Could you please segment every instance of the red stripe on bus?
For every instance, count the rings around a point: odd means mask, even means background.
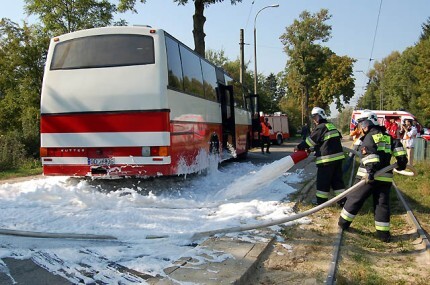
[[[41,120],[41,133],[79,133],[102,132],[156,132],[169,131],[169,112],[138,112],[134,113],[130,112],[128,113],[96,113],[70,114],[42,115]]]

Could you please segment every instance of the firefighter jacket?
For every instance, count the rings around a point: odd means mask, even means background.
[[[362,139],[361,149],[362,157],[361,162],[356,176],[363,178],[367,175],[372,176],[376,173],[375,172],[389,165],[393,155],[395,157],[399,165],[403,170],[407,162],[406,152],[399,140],[392,140],[391,136],[385,132],[385,128],[378,126],[369,126],[369,130]],[[374,178],[374,180],[392,183],[393,175],[392,171],[390,171]]]
[[[297,147],[300,151],[309,148],[314,148],[315,152],[317,166],[319,165],[328,164],[345,158],[341,142],[341,134],[332,123],[330,123],[325,120],[320,120],[318,124],[307,139],[301,142]]]
[[[266,124],[266,122],[261,122],[261,130],[262,128],[261,134],[262,136],[266,136],[266,137],[270,136],[270,129],[272,129],[269,123]]]

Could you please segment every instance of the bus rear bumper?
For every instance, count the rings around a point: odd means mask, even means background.
[[[52,157],[42,157],[43,171],[44,175],[49,176],[62,176],[85,177],[113,178],[118,177],[125,177],[129,176],[136,177],[150,177],[168,175],[172,175],[171,159],[169,155],[168,157],[129,157],[101,158],[99,161],[102,163],[107,163],[112,162],[112,164],[93,164],[99,160],[81,157],[82,158]]]

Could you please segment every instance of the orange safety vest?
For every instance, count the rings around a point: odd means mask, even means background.
[[[263,122],[261,124],[262,130],[261,134],[264,136],[270,136],[270,130],[268,126]]]

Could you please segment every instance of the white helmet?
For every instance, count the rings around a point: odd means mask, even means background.
[[[364,110],[361,115],[361,116],[358,117],[358,122],[362,122],[363,121],[368,120],[374,125],[379,125],[377,115],[373,112],[369,110]]]
[[[320,115],[318,116],[322,119],[326,119],[327,117],[327,115],[326,115],[324,110],[322,108],[318,107],[314,107],[311,112],[311,116]]]

